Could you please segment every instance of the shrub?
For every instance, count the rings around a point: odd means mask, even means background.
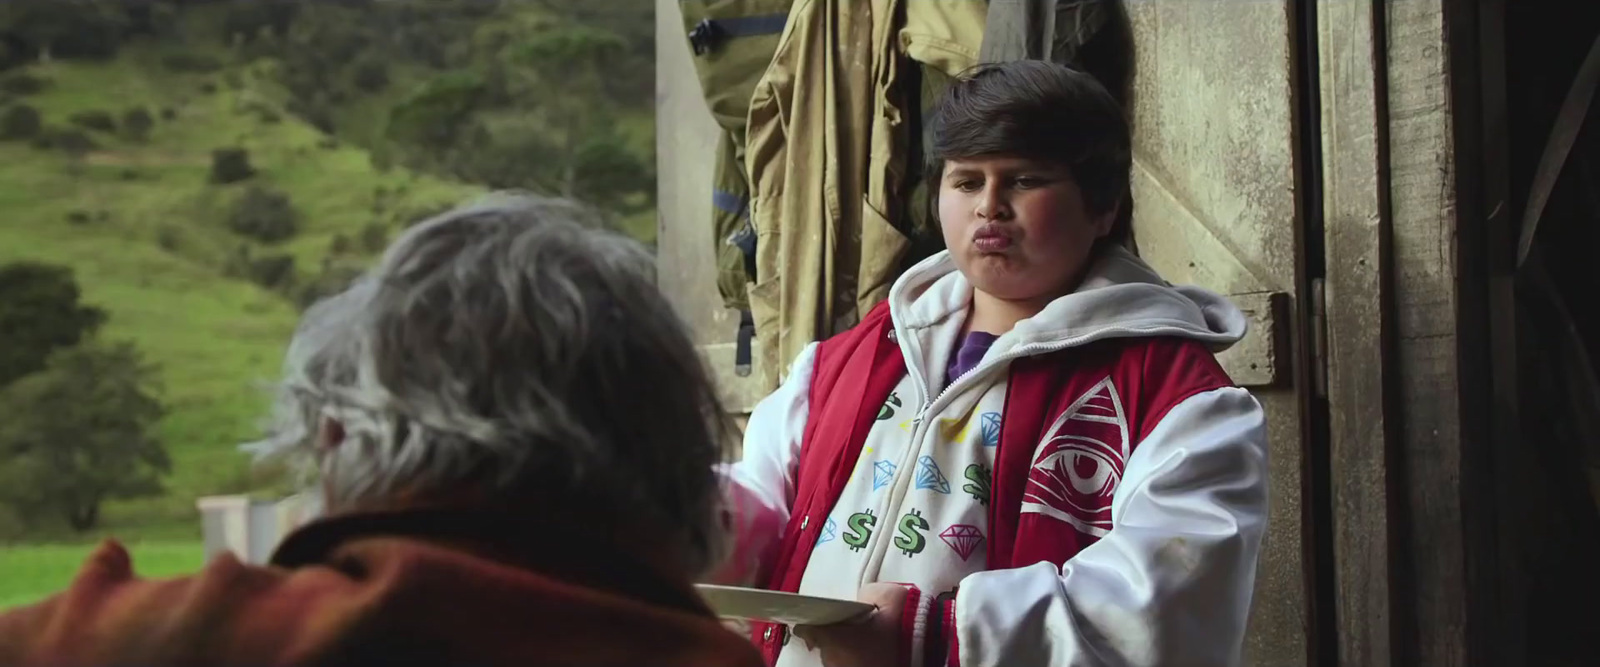
[[[280,289],[288,287],[292,281],[294,270],[294,258],[287,254],[274,254],[252,260],[250,267],[250,279],[257,284],[270,289]]]
[[[299,217],[286,193],[258,186],[251,186],[235,201],[228,221],[230,229],[236,233],[266,243],[276,243],[293,237],[299,230]]]
[[[0,116],[0,139],[32,139],[38,136],[43,128],[42,118],[38,111],[29,105],[16,105],[5,110],[4,114]]]
[[[53,149],[58,149],[73,155],[80,155],[99,148],[98,144],[87,134],[77,129],[59,128],[46,128],[37,136],[33,140],[33,145],[37,148],[48,150]]]
[[[122,127],[125,134],[131,139],[142,142],[148,138],[149,132],[153,129],[154,120],[149,111],[142,107],[136,107],[125,112],[123,116]]]
[[[117,128],[115,119],[109,112],[96,110],[74,113],[69,119],[72,124],[89,129],[109,133],[115,133]]]
[[[256,173],[251,164],[248,150],[241,148],[215,149],[212,154],[211,183],[226,184],[239,182],[250,178]]]

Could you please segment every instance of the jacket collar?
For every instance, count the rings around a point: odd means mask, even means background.
[[[407,538],[452,547],[500,562],[655,605],[711,616],[711,612],[685,579],[669,575],[664,568],[620,547],[611,535],[585,526],[593,523],[542,518],[529,511],[427,508],[396,511],[358,513],[320,518],[289,534],[271,556],[270,564],[290,569],[333,562],[340,548],[360,540],[376,538]]]

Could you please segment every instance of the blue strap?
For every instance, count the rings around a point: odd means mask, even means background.
[[[693,52],[697,55],[703,55],[716,49],[724,39],[777,34],[782,32],[787,22],[787,13],[770,14],[736,17],[721,19],[703,19],[689,31],[688,36]]]
[[[728,37],[744,37],[775,34],[781,33],[786,25],[788,13],[775,13],[773,14],[747,16],[713,20]]]
[[[748,203],[748,198],[742,195],[714,189],[712,193],[712,203],[715,208],[724,212],[749,218]]]

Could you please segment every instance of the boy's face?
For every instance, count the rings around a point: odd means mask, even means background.
[[[1116,212],[1092,216],[1075,181],[1066,168],[1041,161],[1008,157],[982,157],[946,162],[939,189],[939,213],[944,239],[955,263],[976,289],[1000,300],[1044,304],[1070,291],[1086,266],[1096,240],[1110,232]]]

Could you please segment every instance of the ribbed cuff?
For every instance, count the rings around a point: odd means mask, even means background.
[[[922,666],[927,667],[959,667],[959,639],[956,627],[956,591],[952,590],[938,596],[929,603],[923,623],[926,628]]]

